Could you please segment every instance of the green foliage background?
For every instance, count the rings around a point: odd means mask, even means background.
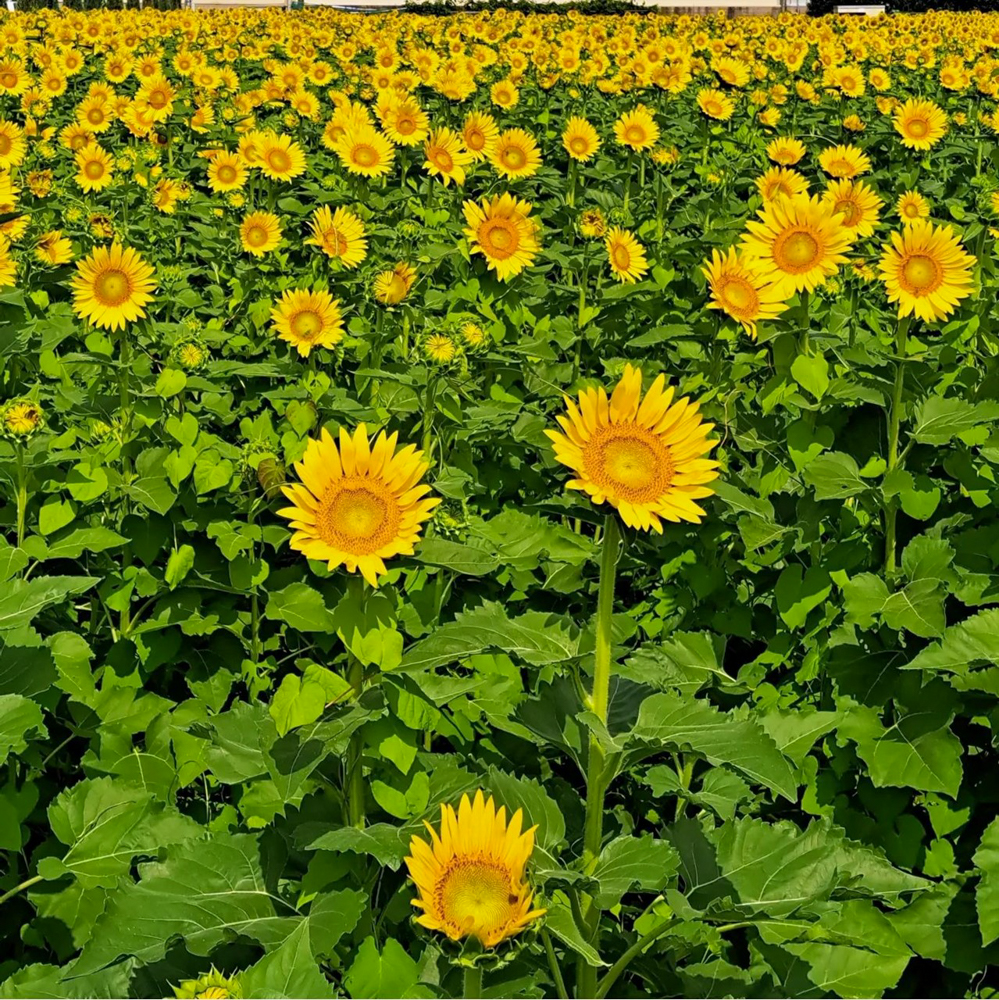
[[[870,94],[849,104],[869,125],[861,142],[876,161],[870,181],[887,202],[917,186],[978,258],[978,290],[949,323],[913,327],[905,360],[895,358],[895,322],[881,289],[851,272],[763,328],[758,344],[710,311],[700,265],[712,248],[732,245],[755,206],[768,133],[749,115],[708,128],[693,109],[693,95],[642,94],[682,159],[635,188],[611,124],[632,101],[525,87],[515,115],[539,135],[546,166],[519,187],[543,224],[544,250],[535,267],[503,286],[467,255],[459,201],[501,187],[478,172],[463,193],[422,182],[359,185],[344,177],[318,142],[321,123],[298,124],[313,169],[275,200],[287,232],[300,232],[316,204],[349,204],[364,217],[374,252],[359,273],[337,272],[293,239],[260,263],[237,253],[237,213],[200,185],[175,217],[156,216],[134,184],[114,207],[123,235],[156,265],[160,291],[151,319],[128,328],[129,364],[116,337],[82,328],[58,279],[0,293],[0,342],[7,393],[33,392],[48,418],[22,454],[0,442],[6,540],[0,547],[0,821],[3,997],[159,996],[210,966],[244,973],[245,996],[455,997],[462,989],[439,944],[414,930],[403,861],[409,836],[462,793],[481,786],[540,826],[531,877],[549,911],[544,929],[570,984],[576,959],[605,971],[645,934],[658,935],[613,989],[614,996],[994,996],[999,934],[999,585],[996,256],[986,229],[988,191],[997,185],[995,137],[970,124],[921,158],[902,150]],[[569,388],[614,381],[627,360],[668,375],[718,426],[723,474],[703,525],[670,525],[662,536],[625,533],[614,618],[615,677],[609,726],[596,732],[617,772],[607,800],[605,849],[594,872],[581,871],[582,777],[593,719],[580,699],[591,668],[600,514],[566,491],[544,435]],[[312,435],[364,420],[431,448],[431,483],[445,500],[415,558],[398,561],[379,592],[291,553],[275,490]],[[307,366],[269,331],[270,306],[282,289],[330,278],[349,311],[349,338],[337,353]],[[604,250],[576,235],[578,210],[595,206],[631,226],[649,249],[651,273],[633,287],[598,281]],[[512,964],[486,978],[493,996],[555,996],[542,936],[530,935]],[[568,115],[585,111],[606,141],[569,206],[558,138]],[[419,337],[471,319],[487,328],[489,348],[441,368],[417,353]],[[813,152],[843,139],[841,104],[828,95],[784,112]],[[400,258],[419,263],[420,281],[408,302],[386,313],[367,293],[372,274]],[[344,825],[344,758],[352,734],[363,737],[368,828]],[[904,468],[886,471],[888,413],[901,362]],[[572,902],[584,891],[603,909],[600,953],[581,937]],[[170,352],[195,329],[211,360],[195,372],[179,369]],[[900,570],[885,574],[884,515],[898,508]],[[14,545],[18,461],[27,469],[28,524],[22,545]],[[355,701],[345,679],[348,653],[365,665],[369,689]],[[204,176],[191,136],[177,140],[178,171]],[[427,92],[434,118],[458,121],[454,108]],[[968,96],[936,94],[954,112]],[[875,256],[883,231],[860,251]],[[84,222],[70,235],[89,246]],[[819,181],[814,155],[802,169]]]

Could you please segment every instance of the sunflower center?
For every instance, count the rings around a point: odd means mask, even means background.
[[[853,171],[853,164],[848,160],[845,158],[831,161],[829,166],[830,172],[834,175],[850,175]]]
[[[12,142],[9,136],[4,134],[0,134],[0,155],[7,155],[11,150],[12,146]]]
[[[834,209],[834,214],[841,214],[843,217],[843,225],[850,227],[855,227],[860,220],[860,209],[856,202],[849,199],[842,199],[835,204]]]
[[[311,341],[322,331],[323,325],[321,317],[316,312],[309,310],[303,310],[295,315],[290,324],[291,332],[298,338]]]
[[[163,109],[168,102],[167,94],[160,90],[155,90],[151,92],[148,101],[150,106],[157,109]]]
[[[0,78],[0,82],[4,88],[12,88],[16,87],[18,80],[17,75],[6,71]]]
[[[734,278],[727,281],[721,290],[721,296],[726,304],[733,312],[747,314],[755,314],[758,308],[758,297],[754,287],[744,280]]]
[[[378,155],[376,150],[369,145],[363,144],[355,147],[353,151],[353,160],[358,166],[365,167],[371,167],[377,164],[378,160]]]
[[[396,130],[399,134],[406,135],[412,134],[416,129],[416,124],[414,119],[407,117],[401,117],[397,119]]]
[[[919,214],[919,206],[913,202],[905,203],[903,210],[904,215],[909,218],[917,218]]]
[[[249,228],[246,234],[246,242],[250,245],[256,247],[264,245],[267,241],[267,231],[261,226],[254,226]]]
[[[626,141],[633,144],[642,144],[646,138],[644,129],[640,126],[636,125],[631,125],[626,129],[625,134]]]
[[[116,269],[109,269],[100,274],[94,283],[95,296],[102,306],[109,307],[117,307],[127,300],[131,293],[130,281],[127,274],[123,271]]]
[[[463,858],[452,862],[439,881],[436,892],[440,902],[440,911],[445,922],[461,932],[483,938],[507,925],[514,916],[518,897],[511,892],[510,873],[506,868],[472,858]]]
[[[269,150],[266,157],[269,167],[275,172],[280,173],[288,171],[291,166],[291,159],[287,152],[280,148],[274,148]]]
[[[705,103],[705,111],[710,116],[716,117],[720,115],[722,111],[721,105],[716,101],[710,100]]]
[[[607,425],[598,431],[583,448],[583,462],[588,478],[612,499],[621,499],[634,503],[648,503],[656,501],[666,493],[673,479],[674,467],[669,450],[652,432],[633,423]]]
[[[91,124],[99,124],[103,122],[104,118],[103,112],[98,108],[94,108],[89,111],[87,116],[88,120]]]
[[[501,158],[505,166],[513,170],[522,170],[526,163],[526,156],[523,150],[518,147],[508,147],[502,153]]]
[[[231,164],[223,164],[218,171],[218,179],[222,182],[226,184],[234,183],[237,177],[237,171]]]
[[[320,537],[330,545],[344,552],[357,556],[372,554],[395,538],[398,532],[401,516],[397,501],[384,484],[372,479],[355,475],[331,482],[316,511],[316,528]]]
[[[821,253],[820,245],[813,235],[804,231],[796,230],[787,234],[776,244],[774,257],[782,268],[793,272],[798,271],[805,271],[813,267]]]
[[[479,242],[492,256],[504,259],[512,255],[516,250],[519,242],[516,230],[508,220],[502,219],[489,219],[479,230]]]
[[[612,249],[611,254],[615,267],[619,270],[626,271],[630,268],[631,262],[631,256],[627,248],[623,245],[617,244]]]
[[[570,144],[571,151],[577,154],[581,154],[586,151],[587,144],[585,139],[577,136],[571,139]]]
[[[472,151],[479,151],[483,149],[485,144],[485,138],[484,133],[476,129],[466,131],[464,136],[466,148]]]
[[[449,153],[443,149],[439,148],[434,151],[433,158],[435,164],[440,170],[447,173],[453,170],[454,164],[453,159]]]
[[[84,170],[85,176],[92,180],[96,180],[100,178],[104,175],[104,166],[99,160],[91,160],[85,165]]]
[[[910,257],[906,260],[902,268],[902,276],[913,292],[927,293],[935,289],[940,283],[941,276],[939,264],[932,258],[925,255],[918,254]]]
[[[909,135],[915,138],[924,138],[929,132],[929,126],[927,121],[923,119],[911,119],[906,126]]]

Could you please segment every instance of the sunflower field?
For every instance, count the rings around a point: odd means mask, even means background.
[[[999,225],[999,14],[729,18],[637,13],[171,11],[152,9],[4,13],[0,37],[0,998],[999,997]]]

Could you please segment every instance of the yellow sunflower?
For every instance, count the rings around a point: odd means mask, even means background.
[[[26,143],[23,130],[16,123],[5,120],[0,120],[0,169],[7,169],[19,165],[24,159],[26,152]]]
[[[635,151],[641,151],[653,147],[659,139],[660,131],[652,115],[646,107],[640,105],[631,111],[623,113],[614,124],[614,134],[618,143]]]
[[[442,803],[439,833],[427,822],[431,843],[416,835],[412,838],[406,864],[419,895],[412,903],[423,912],[416,921],[428,929],[441,932],[454,941],[475,937],[488,949],[519,933],[547,911],[532,908],[533,893],[525,878],[525,869],[533,851],[535,826],[523,832],[523,812],[518,809],[507,824],[504,806],[497,809],[492,796],[487,800],[479,790],[472,801],[464,794],[457,809]]]
[[[857,237],[863,238],[871,235],[879,220],[879,214],[883,202],[876,192],[862,181],[856,180],[841,180],[831,182],[822,197],[822,202],[832,213],[841,215],[844,226],[853,231]]]
[[[426,139],[429,129],[429,118],[413,97],[400,98],[397,94],[391,96],[380,98],[377,110],[379,118],[386,136],[393,143],[404,146],[414,146]]]
[[[467,117],[463,125],[462,134],[463,143],[466,149],[476,161],[487,158],[491,153],[499,134],[499,128],[494,118],[486,112],[472,112]]]
[[[289,519],[294,530],[290,547],[311,559],[326,561],[330,570],[343,564],[349,573],[359,571],[373,587],[387,571],[384,560],[402,554],[412,554],[424,521],[429,519],[440,498],[426,496],[431,487],[419,483],[429,465],[412,444],[396,452],[397,435],[381,433],[372,447],[364,424],[359,425],[352,437],[341,427],[339,446],[324,428],[320,439],[310,440],[302,460],[294,466],[302,483],[281,488],[293,505],[278,512]]]
[[[807,147],[799,140],[792,137],[777,137],[770,142],[766,148],[767,156],[774,162],[782,166],[792,166],[798,163],[805,155]]]
[[[75,158],[78,170],[75,181],[84,192],[101,191],[113,182],[113,168],[111,156],[100,146],[92,142],[77,152]]]
[[[82,128],[91,133],[102,133],[111,127],[113,116],[111,106],[106,100],[98,96],[85,98],[78,107],[76,113],[77,121]]]
[[[88,256],[77,263],[77,274],[73,277],[74,311],[94,325],[106,329],[116,330],[146,315],[144,308],[152,299],[153,281],[153,268],[132,248],[123,249],[120,243],[116,242],[110,247],[96,247]]]
[[[960,301],[972,293],[971,269],[976,259],[965,251],[957,235],[949,226],[936,227],[924,220],[916,220],[901,233],[892,232],[890,244],[885,244],[879,267],[890,303],[898,302],[898,317],[913,314],[927,322],[945,319],[953,313]]]
[[[808,184],[806,178],[793,169],[775,166],[770,168],[760,177],[756,179],[756,185],[764,201],[768,202],[780,197],[793,197],[807,192]]]
[[[45,264],[56,266],[70,262],[73,258],[72,244],[69,238],[64,237],[61,230],[51,230],[41,235],[36,246],[35,255],[38,260]]]
[[[787,304],[778,287],[761,280],[751,267],[743,260],[734,248],[730,248],[725,255],[714,249],[711,262],[704,265],[701,270],[708,281],[712,297],[708,307],[721,310],[741,324],[754,340],[757,335],[757,322],[772,319],[786,309]]]
[[[531,204],[506,193],[478,203],[471,201],[464,202],[463,210],[467,226],[465,233],[470,243],[472,252],[482,254],[499,279],[505,281],[519,273],[532,264],[540,249],[537,225],[530,216]]]
[[[343,339],[343,323],[338,300],[334,300],[328,292],[297,289],[285,290],[276,306],[272,309],[271,318],[279,337],[293,345],[301,357],[308,357],[312,349],[319,347],[333,347]]]
[[[839,145],[825,150],[819,156],[820,166],[826,173],[835,178],[850,179],[871,170],[871,162],[868,156],[856,146],[850,145]]]
[[[489,157],[491,163],[499,175],[507,179],[514,179],[535,175],[541,164],[541,155],[535,140],[530,134],[521,129],[509,129],[500,134],[493,145]]]
[[[472,157],[462,146],[459,134],[448,127],[434,130],[424,144],[425,161],[423,165],[425,170],[433,176],[439,176],[446,187],[452,180],[459,186],[463,185],[465,178],[465,167],[472,162]]]
[[[926,198],[918,192],[910,190],[903,193],[899,198],[896,204],[896,210],[901,218],[903,225],[907,226],[918,220],[928,218],[930,214],[930,207]]]
[[[317,246],[330,257],[338,260],[347,268],[357,267],[367,256],[367,244],[364,225],[361,219],[349,210],[341,206],[332,213],[329,206],[322,206],[314,211],[310,224],[311,236],[305,240],[306,244]]]
[[[697,103],[699,108],[707,117],[718,120],[727,120],[731,118],[735,110],[736,104],[732,98],[717,89],[705,88],[698,92]]]
[[[304,152],[299,145],[288,137],[270,134],[265,136],[257,145],[259,159],[255,162],[263,175],[273,180],[284,181],[290,180],[304,173],[306,169],[306,160]]]
[[[562,143],[571,158],[581,162],[586,162],[594,156],[600,145],[600,139],[593,125],[585,117],[573,116],[568,121],[562,135]]]
[[[208,187],[215,193],[223,193],[241,189],[246,183],[248,175],[247,167],[239,154],[222,151],[217,153],[210,159],[207,170]]]
[[[944,110],[931,101],[911,98],[896,108],[893,123],[896,130],[902,137],[902,145],[917,150],[928,150],[947,133],[947,118]]]
[[[278,246],[282,237],[282,231],[279,219],[271,213],[262,211],[247,214],[240,225],[240,241],[242,249],[256,257],[261,257]]]
[[[763,280],[774,283],[783,297],[790,297],[793,293],[816,288],[836,272],[852,245],[854,233],[843,225],[841,216],[832,213],[818,198],[800,195],[793,198],[782,198],[765,204],[758,213],[759,219],[747,221],[748,233],[743,237],[742,248],[754,273]]]
[[[394,157],[394,148],[384,135],[372,126],[366,125],[347,131],[336,144],[336,151],[343,165],[349,172],[368,177],[377,177],[387,174],[391,169]]]
[[[615,227],[606,232],[605,245],[611,270],[614,276],[623,283],[633,283],[646,274],[648,269],[644,248],[632,233],[619,227]]]
[[[408,296],[416,277],[416,270],[407,263],[401,261],[391,270],[381,272],[374,278],[374,293],[377,301],[386,305],[394,305],[400,303]]]
[[[241,1000],[244,994],[242,984],[238,974],[228,978],[216,970],[213,965],[210,972],[195,979],[182,981],[178,986],[173,987],[176,1000]]]
[[[706,485],[717,477],[718,462],[703,458],[717,442],[708,438],[714,425],[702,422],[697,405],[685,397],[673,403],[674,389],[666,389],[664,375],[658,375],[642,399],[642,371],[627,364],[622,377],[609,399],[604,387],[583,389],[576,402],[565,396],[567,415],[556,417],[564,432],[545,430],[554,445],[555,458],[576,474],[565,485],[587,493],[594,504],[610,503],[627,526],[662,533],[661,519],[699,523],[705,512],[694,501],[714,494]]]

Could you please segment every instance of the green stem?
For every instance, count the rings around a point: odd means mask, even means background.
[[[347,759],[347,815],[348,825],[361,829],[365,826],[363,763],[363,736],[358,728],[352,735],[349,743]],[[364,669],[362,664],[353,654],[349,654],[348,680],[354,690],[355,698],[359,699],[363,692],[364,682]]]
[[[600,1000],[606,997],[611,988],[633,959],[643,951],[650,944],[665,933],[674,924],[671,918],[643,936],[622,954],[600,981],[595,996]]]
[[[571,208],[575,206],[575,198],[576,178],[577,170],[576,161],[570,157],[568,167],[566,204]]]
[[[481,967],[475,967],[467,966],[464,970],[464,974],[463,997],[467,1000],[478,1000],[482,995],[482,988],[483,972]]]
[[[424,403],[422,449],[424,453],[424,461],[430,463],[432,454],[433,442],[432,432],[437,380],[435,376],[431,375],[428,381]]]
[[[22,882],[1,896],[0,897],[0,906],[9,899],[16,895],[23,890],[27,889],[43,880],[43,876],[37,875]]]
[[[800,298],[802,317],[802,328],[799,345],[799,350],[800,354],[807,357],[810,352],[810,292],[806,289],[800,293]]]
[[[891,472],[900,465],[899,442],[904,381],[904,371],[907,343],[907,336],[911,318],[907,316],[899,321],[896,334],[896,372],[889,418],[888,439],[887,473]],[[889,576],[893,575],[896,569],[896,523],[898,504],[898,495],[890,498],[886,509],[885,542],[885,573]]]
[[[119,369],[119,397],[121,445],[120,453],[123,483],[127,486],[132,480],[132,469],[130,453],[131,421],[132,414],[130,388],[131,363],[131,345],[128,328],[124,326],[120,334]],[[119,635],[128,636],[131,625],[129,612],[130,608],[127,603],[120,613],[119,622]],[[132,561],[130,546],[127,542],[122,549],[122,574]],[[129,514],[128,494],[123,495],[121,513],[123,519]]]
[[[24,463],[23,446],[18,442],[16,446],[17,466],[17,497],[16,501],[17,507],[17,548],[21,547],[24,541],[26,521],[27,495],[26,478]]]
[[[549,965],[553,978],[559,1000],[568,1000],[568,994],[562,973],[548,932],[543,927],[541,933]]]
[[[683,815],[687,803],[687,799],[686,795],[689,791],[693,771],[694,761],[692,757],[685,759],[681,757],[676,761],[678,778],[681,790],[678,794],[675,815],[675,820],[679,820]]]
[[[595,639],[593,685],[588,707],[603,725],[607,721],[612,660],[611,638],[615,577],[620,537],[616,515],[606,516],[602,548]],[[604,774],[606,758],[599,740],[591,733],[588,751],[586,811],[583,852],[583,869],[588,874],[593,871],[599,859],[603,835],[603,818],[606,781]],[[586,896],[581,915],[591,946],[598,948],[600,911],[592,897]],[[581,958],[577,972],[577,996],[582,997],[596,996],[596,970]]]

